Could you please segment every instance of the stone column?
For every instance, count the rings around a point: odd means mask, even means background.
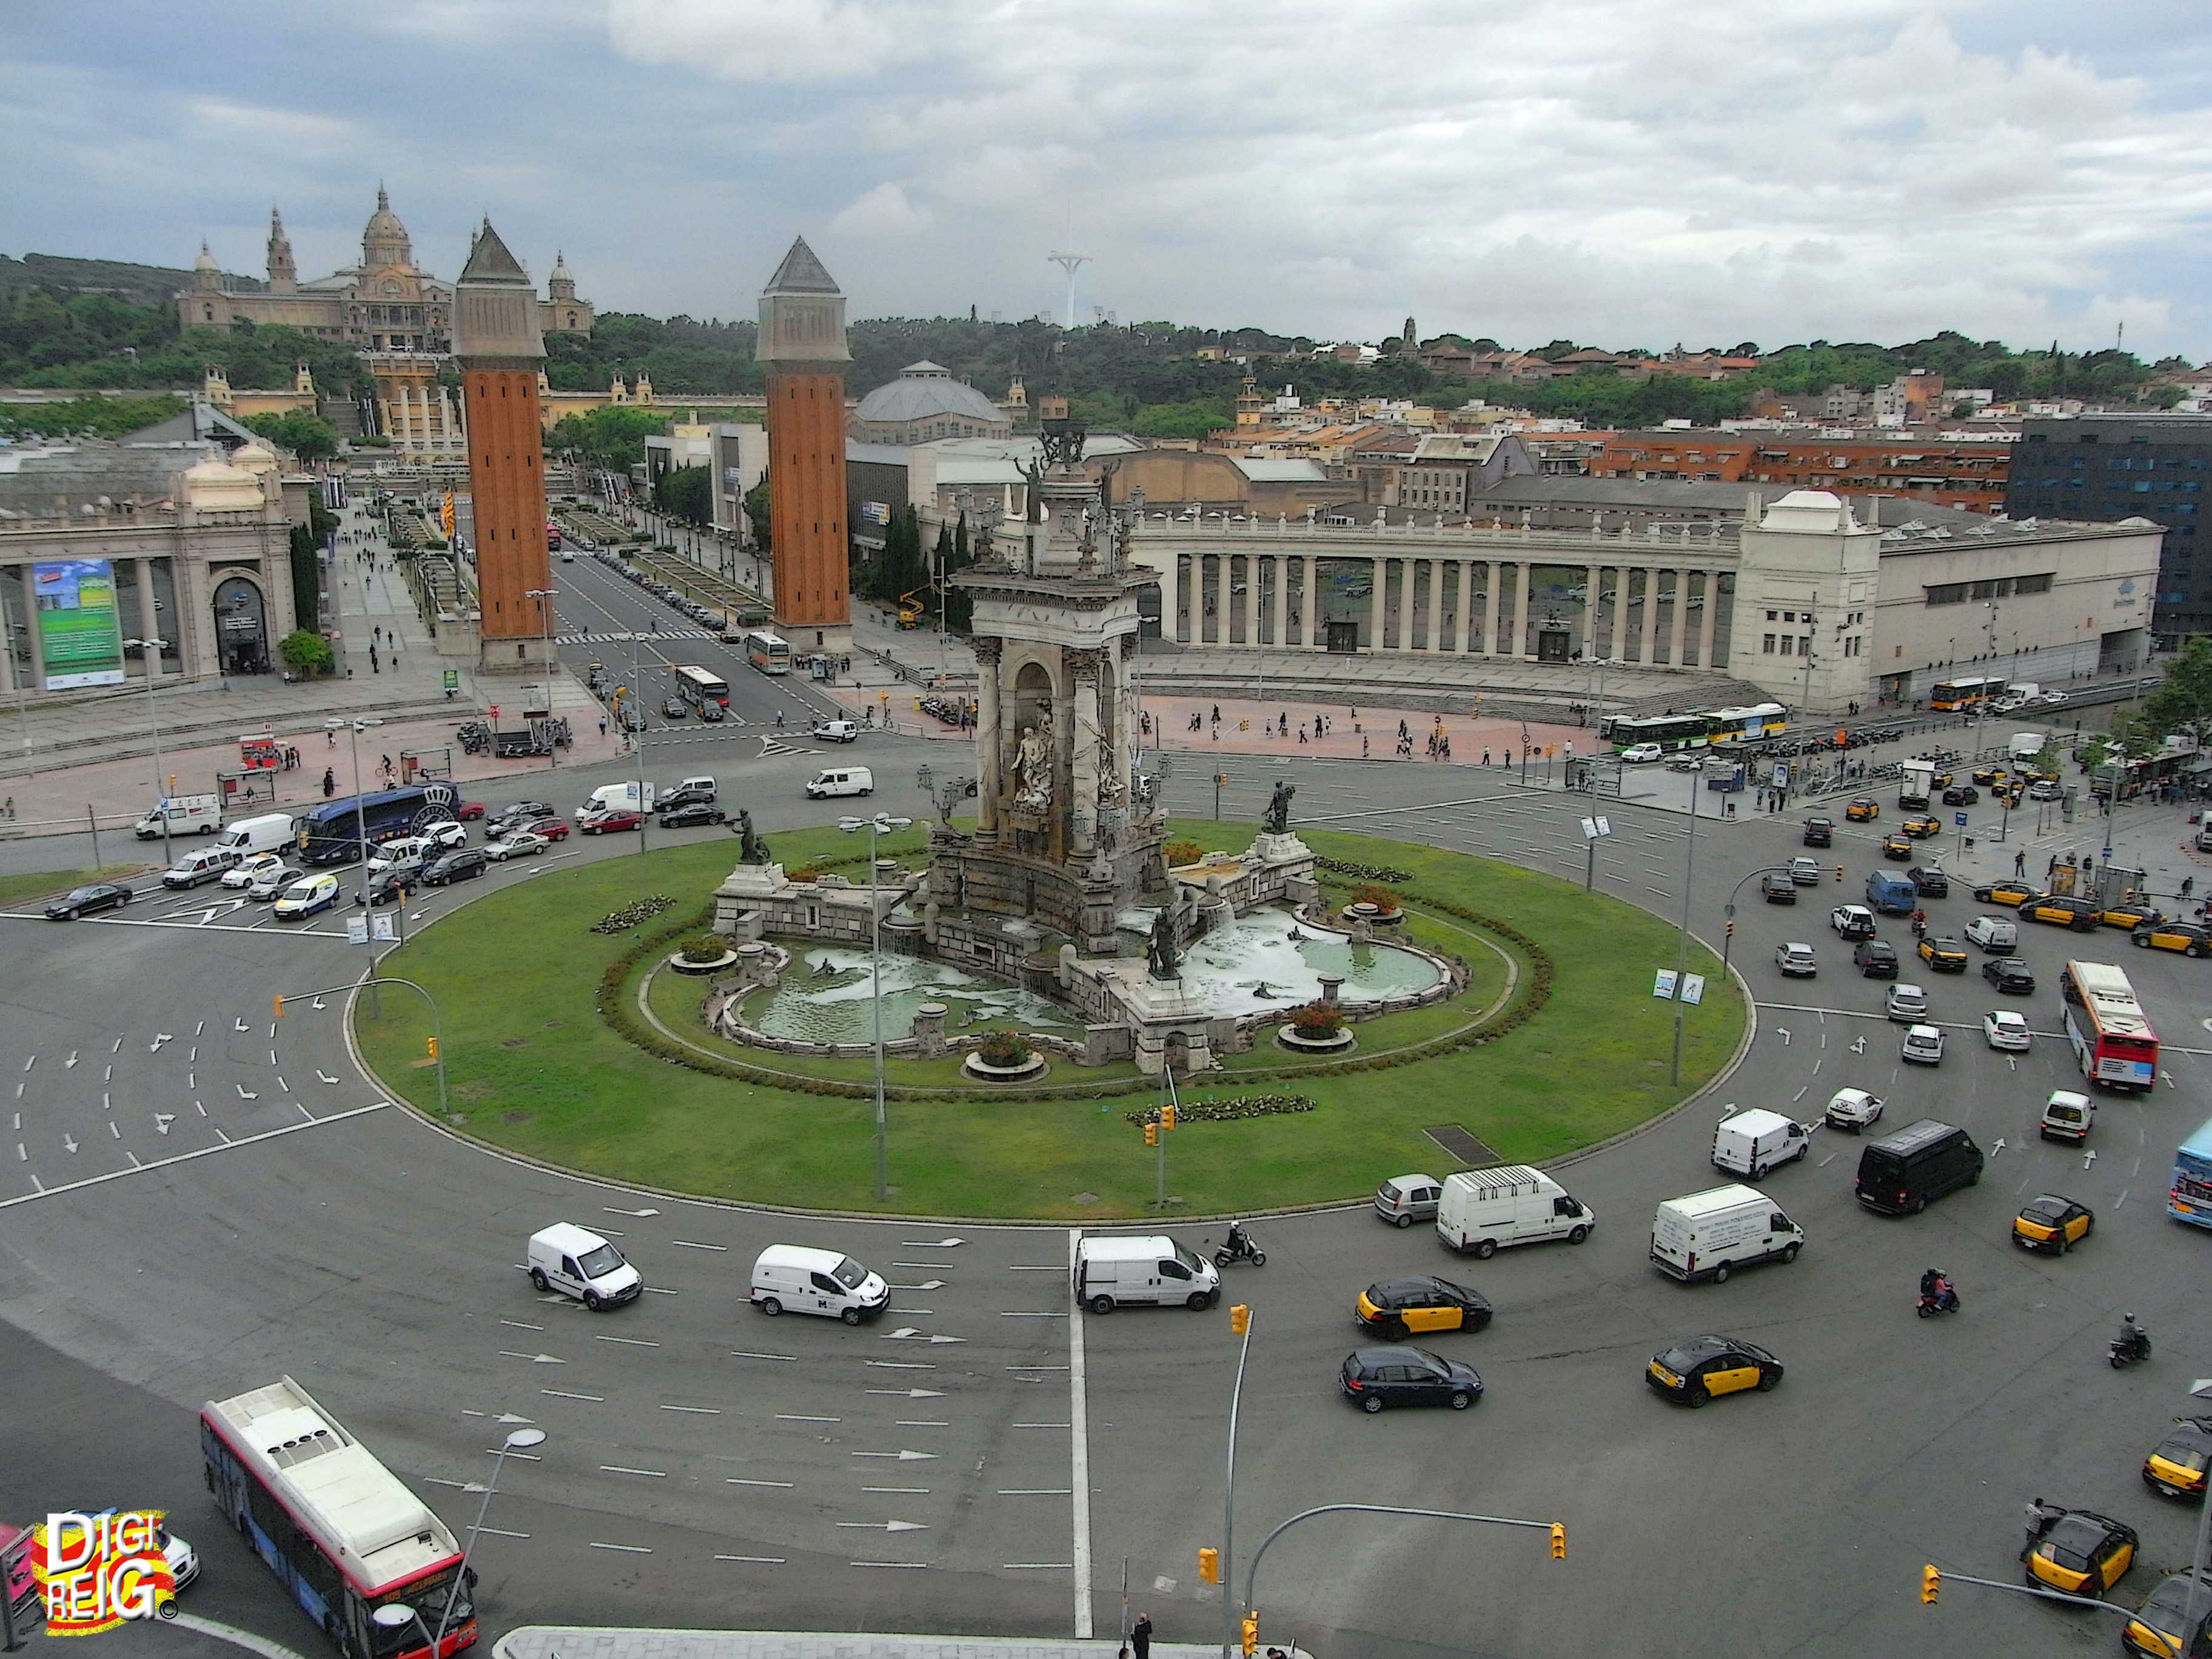
[[[1001,639],[980,635],[972,641],[978,670],[978,720],[975,741],[979,773],[977,818],[979,837],[995,838],[998,830],[998,807],[1003,790],[1004,742],[1000,679]]]
[[[1495,644],[1495,624],[1499,598],[1499,567],[1495,561],[1484,561],[1482,583],[1486,594],[1477,647],[1480,654],[1488,655],[1493,653]]]
[[[182,656],[181,642],[172,628],[164,632],[165,623],[156,609],[151,560],[143,556],[134,560],[141,636],[147,638],[161,637],[178,648],[181,663]],[[158,685],[163,669],[163,652],[158,650],[140,655],[152,683]],[[167,790],[160,780],[156,780],[156,792],[166,795]],[[272,638],[270,642],[273,651],[276,641]]]
[[[1067,817],[1074,853],[1087,854],[1096,846],[1096,823],[1100,779],[1099,754],[1103,729],[1101,720],[1100,683],[1101,653],[1093,650],[1068,650],[1064,659],[1071,680],[1073,708],[1069,719],[1068,768],[1071,792]]]
[[[1518,656],[1525,655],[1533,650],[1534,642],[1529,630],[1532,613],[1531,599],[1533,564],[1524,560],[1516,565],[1516,586],[1512,654]]]
[[[1448,568],[1443,560],[1431,558],[1425,562],[1429,574],[1428,592],[1429,611],[1425,637],[1425,648],[1433,654],[1441,649],[1445,574]]]
[[[1164,563],[1158,572],[1161,599],[1160,631],[1163,641],[1178,641],[1181,637],[1177,612],[1181,585],[1180,577],[1181,555],[1171,551],[1165,555]]]
[[[1303,585],[1301,598],[1301,646],[1310,650],[1322,650],[1326,643],[1317,638],[1318,592],[1317,585],[1319,560],[1316,555],[1302,556]]]
[[[1280,556],[1270,556],[1265,562],[1272,575],[1271,621],[1271,646],[1279,650],[1287,646],[1288,587],[1290,561]]]
[[[1585,596],[1581,630],[1581,653],[1587,657],[1603,655],[1596,639],[1596,623],[1601,584],[1601,568],[1595,563],[1585,567]]]
[[[1644,579],[1646,585],[1646,602],[1648,605],[1648,573],[1644,568],[1623,566],[1621,569],[1618,591],[1620,597],[1619,610],[1621,650],[1617,654],[1626,658],[1631,649],[1640,650],[1643,635],[1644,606],[1632,607],[1629,603],[1632,597],[1632,584],[1636,579]],[[1648,661],[1648,656],[1639,656],[1638,661]]]
[[[1386,602],[1387,559],[1380,556],[1370,556],[1370,627],[1369,632],[1370,649],[1384,649],[1387,638],[1388,613]]]
[[[1674,568],[1674,600],[1669,627],[1669,664],[1678,667],[1681,665],[1686,622],[1686,605],[1688,596],[1688,571],[1679,566]]]
[[[1261,558],[1248,552],[1243,558],[1245,577],[1245,592],[1242,607],[1243,623],[1244,643],[1249,647],[1255,647],[1259,642],[1261,597]]]
[[[1095,796],[1088,802],[1077,802],[1073,791],[1073,763],[1077,745],[1076,701],[1068,664],[1076,653],[1062,651],[1059,672],[1051,688],[1051,726],[1053,763],[1053,787],[1048,825],[1049,855],[1055,860],[1065,860],[1073,854],[1080,824],[1080,838],[1087,843],[1095,811]],[[1096,720],[1096,677],[1091,682],[1090,708]]]
[[[1698,665],[1701,669],[1712,669],[1716,639],[1719,572],[1709,568],[1703,573],[1704,589],[1703,595],[1704,603],[1698,633]]]
[[[205,556],[196,556],[182,552],[183,533],[176,538],[179,550],[172,558],[173,589],[180,619],[186,624],[180,632],[189,648],[185,658],[188,677],[216,680],[222,672],[215,625],[210,610],[212,586]]]

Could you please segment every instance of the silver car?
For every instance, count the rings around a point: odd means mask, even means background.
[[[1929,1012],[1928,997],[1924,988],[1915,984],[1898,982],[1890,987],[1887,994],[1886,1011],[1888,1019],[1915,1024],[1925,1019]]]
[[[1388,1179],[1377,1188],[1373,1202],[1378,1215],[1401,1229],[1411,1226],[1416,1220],[1433,1221],[1437,1214],[1441,1194],[1441,1182],[1435,1177],[1420,1172]]]
[[[280,864],[264,868],[257,873],[246,887],[246,896],[251,901],[272,902],[290,884],[303,878],[308,873],[305,870]]]
[[[1817,975],[1817,957],[1813,946],[1802,943],[1787,943],[1777,947],[1774,957],[1776,965],[1783,975],[1794,976],[1812,976]]]

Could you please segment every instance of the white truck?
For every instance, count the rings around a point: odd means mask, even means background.
[[[185,834],[214,835],[222,826],[219,798],[211,794],[162,798],[134,827],[134,835],[142,841],[160,839],[166,834],[172,837]]]
[[[639,782],[631,781],[597,787],[577,809],[577,817],[581,817],[605,811],[641,811],[649,812],[654,810],[657,797],[656,786],[649,781],[643,782],[641,806]]]
[[[1659,1203],[1655,1214],[1650,1255],[1659,1270],[1686,1283],[1701,1279],[1724,1284],[1735,1268],[1771,1260],[1794,1261],[1804,1242],[1804,1234],[1772,1201],[1753,1187],[1734,1183]]]
[[[1911,757],[1900,763],[1899,805],[1925,807],[1929,803],[1936,767],[1933,762]]]
[[[1785,1116],[1763,1109],[1750,1109],[1723,1118],[1717,1126],[1710,1158],[1716,1168],[1756,1181],[1783,1164],[1802,1160],[1810,1150],[1810,1135],[1805,1126]]]
[[[1486,1260],[1501,1247],[1555,1239],[1582,1244],[1597,1223],[1595,1214],[1542,1170],[1528,1166],[1498,1166],[1454,1173],[1443,1181],[1435,1224],[1439,1238],[1454,1251]]]

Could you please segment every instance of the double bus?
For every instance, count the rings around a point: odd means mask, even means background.
[[[1981,676],[1956,678],[1936,684],[1929,693],[1929,706],[1932,711],[1954,711],[1978,708],[1983,703],[2001,698],[2008,689],[2008,681],[2002,677]]]
[[[1765,702],[1755,705],[1713,711],[1706,716],[1710,742],[1754,742],[1779,734],[1787,728],[1790,716],[1786,707],[1777,702]]]
[[[362,838],[371,845],[414,833],[433,823],[453,817],[458,794],[451,784],[435,783],[403,787],[318,803],[299,812],[295,822],[301,862],[309,866],[342,864],[362,858]]]
[[[2171,1217],[2203,1227],[2212,1228],[2212,1121],[2209,1121],[2196,1130],[2177,1150],[2174,1170],[2169,1191],[2168,1212]]]
[[[276,1382],[203,1407],[199,1427],[206,1482],[216,1502],[295,1600],[349,1659],[431,1659],[430,1639],[442,1627],[434,1659],[446,1659],[477,1641],[476,1572],[464,1565],[462,1548],[447,1526],[288,1376]],[[386,1629],[373,1620],[377,1608],[394,1602],[411,1607],[421,1620]]]
[[[743,646],[749,662],[755,670],[767,674],[785,674],[790,671],[792,658],[790,647],[785,640],[771,632],[757,629],[746,632]]]
[[[2118,965],[2069,960],[2060,975],[2066,1030],[2083,1076],[2094,1085],[2107,1088],[2149,1091],[2156,1085],[2159,1039],[2139,1005],[2126,975]]]
[[[730,695],[728,684],[723,678],[702,667],[690,665],[676,665],[672,670],[676,691],[687,702],[696,707],[703,707],[710,703],[726,709]]]
[[[1637,718],[1623,716],[1609,716],[1601,723],[1599,736],[1618,751],[1641,743],[1656,743],[1667,750],[1705,745],[1708,739],[1708,716],[1701,713]]]

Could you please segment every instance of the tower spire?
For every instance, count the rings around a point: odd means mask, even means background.
[[[270,291],[278,293],[295,293],[297,287],[297,272],[292,252],[277,206],[273,203],[266,254],[266,268]]]

